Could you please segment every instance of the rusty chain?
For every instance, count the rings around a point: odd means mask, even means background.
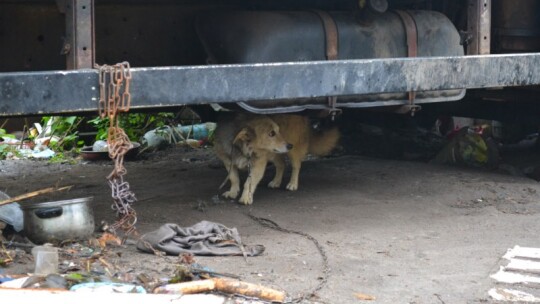
[[[311,235],[301,231],[297,231],[281,227],[279,224],[269,219],[256,216],[252,213],[252,208],[250,208],[246,214],[250,218],[264,227],[285,233],[299,235],[312,242],[315,246],[322,260],[322,271],[317,284],[313,289],[305,292],[299,296],[294,298],[289,298],[283,303],[288,304],[294,304],[303,303],[310,300],[311,297],[316,297],[318,292],[324,288],[328,282],[331,273],[331,269],[328,256],[324,248],[317,239],[312,236]]]
[[[111,225],[111,230],[114,231],[119,228],[123,230],[127,236],[135,231],[135,225],[137,221],[137,216],[135,211],[132,206],[137,200],[127,181],[124,180],[127,171],[123,164],[125,155],[133,146],[125,132],[119,125],[118,112],[128,112],[130,107],[131,101],[130,89],[131,75],[130,66],[128,62],[124,62],[114,65],[95,65],[99,72],[99,86],[100,96],[98,104],[98,109],[100,117],[109,119],[109,125],[107,141],[109,155],[114,163],[114,169],[107,177],[111,190],[114,203],[111,208],[116,212],[118,218],[117,222]]]

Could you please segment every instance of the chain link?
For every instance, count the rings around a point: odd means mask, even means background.
[[[137,200],[127,181],[124,180],[124,175],[128,174],[124,164],[124,159],[125,155],[133,146],[125,132],[119,125],[118,112],[128,112],[130,107],[131,101],[130,89],[131,75],[130,66],[128,62],[123,62],[112,66],[106,65],[95,65],[99,72],[99,82],[100,96],[98,104],[98,110],[101,118],[109,118],[109,125],[107,143],[110,157],[114,163],[114,169],[107,177],[111,190],[111,195],[114,201],[112,208],[116,213],[118,220],[111,227],[113,232],[119,228],[123,230],[127,236],[136,231],[135,225],[137,221],[137,216],[135,211],[132,206]]]

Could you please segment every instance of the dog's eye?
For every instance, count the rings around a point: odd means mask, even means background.
[[[272,131],[269,132],[269,136],[272,137],[274,137],[276,134],[276,132],[272,130]]]

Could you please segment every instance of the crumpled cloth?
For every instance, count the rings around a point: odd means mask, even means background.
[[[137,244],[137,248],[142,251],[150,253],[155,253],[152,249],[147,246],[149,244],[156,250],[162,251],[170,255],[178,255],[184,253],[189,253],[194,255],[219,256],[237,255],[254,256],[262,254],[265,249],[263,245],[246,246],[242,244],[240,236],[236,228],[229,228],[221,224],[208,221],[202,221],[190,227],[182,227],[176,224],[169,223],[165,224],[156,230],[143,235]]]
[[[0,206],[0,221],[4,222],[12,226],[17,233],[23,230],[23,225],[24,221],[23,216],[23,211],[18,203],[12,203],[6,205]],[[11,198],[8,195],[1,191],[0,192],[0,201]]]

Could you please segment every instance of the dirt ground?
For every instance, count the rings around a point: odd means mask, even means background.
[[[310,234],[322,244],[328,255],[331,271],[328,283],[318,294],[318,303],[359,303],[355,292],[376,296],[376,303],[474,303],[490,301],[487,293],[496,283],[488,276],[497,270],[507,249],[516,245],[540,248],[540,185],[534,180],[489,171],[433,165],[424,163],[376,159],[355,156],[339,157],[308,161],[303,164],[299,191],[273,190],[262,186],[258,190],[251,210],[253,214],[271,219],[284,227]],[[322,274],[321,258],[313,244],[304,238],[265,228],[245,215],[250,208],[227,201],[213,199],[226,174],[224,168],[214,168],[215,160],[210,150],[192,151],[176,148],[155,154],[147,159],[127,162],[127,178],[139,200],[135,207],[139,220],[137,227],[142,234],[167,223],[189,226],[203,220],[215,221],[230,227],[237,227],[245,244],[262,244],[267,248],[263,255],[245,260],[241,257],[196,257],[197,262],[220,272],[235,273],[245,280],[281,289],[294,296],[314,287]],[[104,177],[113,169],[109,162],[83,162],[77,165],[55,164],[33,161],[2,161],[0,165],[1,189],[12,196],[59,183],[76,185],[65,198],[94,196],[95,221],[114,221],[109,190]],[[118,263],[135,271],[166,277],[172,274],[177,257],[159,257],[139,252],[131,242],[124,248],[114,249],[123,252]],[[4,272],[31,272],[33,264],[25,263],[9,266]],[[269,169],[262,185],[270,181],[273,169]]]

